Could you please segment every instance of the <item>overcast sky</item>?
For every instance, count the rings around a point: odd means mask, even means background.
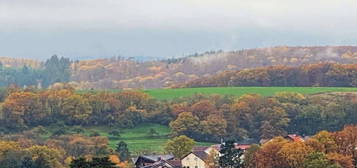
[[[197,52],[222,49],[227,50],[285,45],[295,46],[300,45],[357,45],[357,0],[351,0],[0,0],[0,56],[21,57],[43,59],[47,58],[54,54],[79,59],[109,57],[119,55],[129,57],[175,57]]]

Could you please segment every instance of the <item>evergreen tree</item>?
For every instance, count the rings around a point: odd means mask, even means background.
[[[223,168],[242,168],[243,166],[243,162],[242,158],[243,154],[243,150],[239,149],[236,149],[235,146],[234,141],[226,141],[225,143],[221,144],[221,149],[220,151],[221,155],[219,158],[219,165]]]
[[[129,150],[126,143],[123,141],[122,141],[118,143],[116,148],[116,152],[118,152],[120,160],[122,161],[126,161],[129,160],[130,154]]]
[[[96,157],[91,160],[92,161],[87,161],[86,159],[82,158],[76,159],[71,162],[70,167],[71,168],[118,168],[115,163],[111,162],[108,157],[104,157],[100,158]]]
[[[90,163],[90,167],[93,168],[117,168],[116,164],[114,164],[114,163],[110,161],[108,157],[104,157],[100,158],[93,158],[91,162]]]
[[[41,155],[35,160],[34,165],[34,167],[37,168],[51,168],[51,166],[49,162],[44,158],[45,157]]]
[[[35,166],[33,160],[29,157],[25,157],[22,161],[21,167],[19,168],[35,168]]]
[[[81,157],[82,158],[75,159],[71,162],[70,167],[71,168],[90,168],[90,163],[83,158]]]

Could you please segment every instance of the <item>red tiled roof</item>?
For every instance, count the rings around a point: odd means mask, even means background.
[[[243,144],[237,144],[236,143],[235,148],[245,150],[249,148],[250,146],[251,145]]]
[[[290,138],[292,141],[297,142],[304,142],[304,140],[301,136],[294,134],[291,134],[287,135],[287,138]]]
[[[247,144],[235,144],[235,148],[238,149],[246,150],[247,149],[251,146]],[[220,151],[220,148],[221,144],[214,144],[216,145],[212,145],[211,147],[219,151]]]

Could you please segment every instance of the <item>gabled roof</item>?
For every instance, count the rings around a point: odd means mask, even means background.
[[[208,154],[206,152],[202,151],[198,151],[196,152],[192,152],[192,153],[202,160],[206,160],[208,156]]]
[[[138,158],[142,158],[149,161],[154,163],[155,162],[162,160],[169,160],[174,159],[174,156],[172,155],[141,155],[135,158],[132,158],[133,163],[135,163],[140,159]]]
[[[158,161],[152,164],[142,167],[140,168],[160,168],[164,167],[168,168],[172,168],[174,167],[169,164],[164,160],[159,160],[161,161]]]
[[[141,155],[141,157],[143,157],[147,159],[149,159],[153,161],[164,160],[169,160],[174,158],[174,156],[172,155]]]
[[[189,153],[183,157],[182,158],[181,160],[185,158],[189,155],[192,154],[204,161],[205,160],[207,159],[208,155],[205,151],[194,151]]]
[[[181,160],[167,160],[166,162],[172,166],[172,167],[176,168],[180,168],[182,164],[181,165]]]
[[[156,162],[146,166],[140,168],[180,168],[181,166],[181,161],[179,160],[160,160]]]

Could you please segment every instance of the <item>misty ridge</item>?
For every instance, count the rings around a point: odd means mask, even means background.
[[[110,88],[138,88],[142,89],[153,88],[163,88],[176,86],[180,84],[221,73],[227,71],[233,71],[261,67],[282,65],[289,66],[297,66],[309,64],[328,63],[353,64],[357,62],[357,47],[353,46],[330,46],[308,47],[296,47],[280,46],[278,47],[264,48],[240,50],[236,51],[209,51],[204,53],[191,55],[186,57],[161,60],[140,61],[132,58],[115,57],[111,58],[74,61],[62,58],[62,62],[67,65],[61,65],[61,58],[56,58],[51,66],[67,74],[59,79],[53,79],[45,85],[46,87],[59,82],[69,82],[74,88],[78,89],[101,88],[99,89]],[[42,62],[29,59],[21,59],[2,57],[0,60],[3,67],[12,68],[20,68],[24,66],[30,67],[33,69],[43,69],[48,61]],[[42,75],[32,77],[37,80],[33,84],[38,85],[38,81],[43,81]]]

